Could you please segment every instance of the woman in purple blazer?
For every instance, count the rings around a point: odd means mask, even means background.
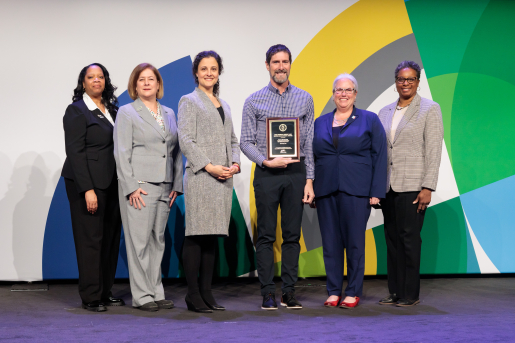
[[[315,171],[314,192],[323,245],[323,251],[327,277],[327,288],[329,297],[324,305],[330,307],[352,308],[357,306],[362,295],[365,261],[365,236],[366,226],[371,210],[371,205],[377,205],[380,199],[385,197],[386,174],[387,166],[386,136],[382,125],[376,114],[365,110],[357,109],[354,105],[358,91],[358,83],[352,75],[342,74],[335,79],[333,86],[333,100],[337,106],[335,110],[319,117],[315,122],[313,148],[315,160]],[[345,298],[341,302],[344,266],[344,248],[347,255],[348,285],[345,291]]]

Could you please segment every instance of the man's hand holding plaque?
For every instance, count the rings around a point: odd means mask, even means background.
[[[299,118],[267,118],[266,122],[267,161],[266,159],[263,163],[264,165],[271,168],[286,168],[289,163],[300,162]]]
[[[298,162],[298,160],[293,160],[289,158],[278,157],[271,160],[264,160],[263,163],[266,167],[271,168],[285,168],[289,165],[287,164]]]

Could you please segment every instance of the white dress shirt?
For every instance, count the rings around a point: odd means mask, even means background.
[[[114,127],[114,122],[106,106],[105,111],[106,112],[104,112],[98,108],[98,107],[89,96],[87,93],[84,93],[83,96],[83,100],[90,111],[94,111],[96,109],[99,109]]]

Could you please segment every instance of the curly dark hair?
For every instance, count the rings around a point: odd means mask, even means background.
[[[103,65],[99,63],[92,63],[92,64],[85,66],[81,71],[78,78],[77,86],[74,90],[74,94],[71,101],[75,102],[83,99],[83,95],[85,92],[83,85],[85,78],[86,73],[89,67],[94,66],[100,67],[104,75],[105,81],[105,86],[104,90],[102,94],[102,102],[109,112],[114,122],[119,107],[117,98],[114,94],[117,88],[116,86],[112,85],[107,69]]]
[[[416,62],[412,61],[404,60],[406,61],[403,61],[396,67],[395,72],[395,79],[397,79],[399,73],[402,69],[409,68],[417,72],[417,79],[420,79],[421,73],[421,68]]]
[[[270,47],[266,53],[266,63],[269,64],[271,64],[270,63],[272,56],[279,52],[284,52],[288,53],[289,57],[290,65],[292,61],[291,53],[290,51],[285,45],[281,44],[277,44]]]
[[[197,54],[193,62],[192,69],[193,76],[195,80],[196,85],[198,86],[199,84],[198,78],[196,75],[201,60],[208,57],[212,57],[216,59],[218,65],[219,71],[219,75],[221,75],[223,71],[223,66],[222,59],[215,51],[209,50],[207,51],[203,51]],[[220,88],[220,80],[219,78],[217,82],[214,86],[213,89],[213,93],[217,96],[219,96]]]

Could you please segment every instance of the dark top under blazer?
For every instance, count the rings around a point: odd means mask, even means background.
[[[114,147],[113,138],[113,126],[98,108],[91,112],[82,99],[69,105],[63,118],[63,123],[65,134],[66,159],[61,174],[64,178],[72,179],[75,183],[79,193],[87,191],[95,188],[100,189],[104,189],[108,188],[112,181],[116,170],[116,166],[113,151]]]
[[[354,108],[354,109],[346,124],[340,131],[337,148],[333,145],[332,126],[335,110],[319,117],[315,120],[313,148],[315,160],[315,174],[314,189],[315,197],[325,196],[337,191],[343,192],[356,196],[364,196],[381,198],[385,197],[387,163],[387,148],[385,131],[377,115],[371,112]]]

